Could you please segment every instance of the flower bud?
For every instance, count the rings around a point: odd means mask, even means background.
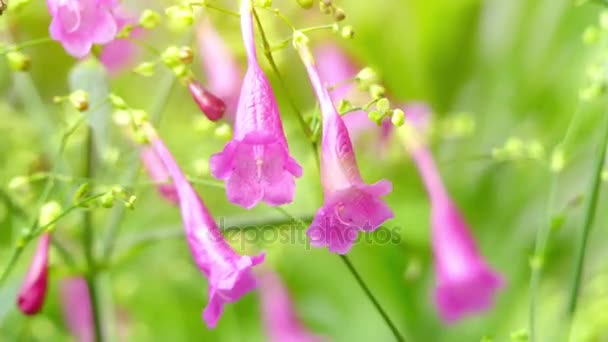
[[[193,53],[194,55],[192,48],[188,46],[184,46],[180,48],[178,56],[180,61],[185,64],[191,64],[193,60]]]
[[[268,8],[272,6],[272,0],[257,0],[258,5],[262,7],[263,8]]]
[[[341,36],[346,39],[350,39],[354,38],[355,33],[353,28],[349,25],[350,26],[344,26],[341,30]]]
[[[352,107],[352,105],[348,100],[342,99],[338,104],[337,108],[339,113],[341,114],[349,111]]]
[[[116,38],[120,39],[124,39],[129,38],[134,28],[135,27],[131,24],[127,24],[122,27],[122,29],[116,34]]]
[[[392,122],[394,126],[399,127],[403,125],[405,121],[405,114],[402,109],[397,108],[392,111],[391,122]]]
[[[111,92],[108,96],[108,98],[113,107],[119,109],[127,109],[128,107],[125,101],[120,97],[112,93]]]
[[[324,14],[329,14],[331,11],[331,6],[326,4],[326,2],[322,1],[320,1],[319,4],[320,11]]]
[[[134,205],[137,199],[138,198],[134,195],[131,195],[128,199],[125,204],[125,207],[131,210],[135,210]]]
[[[226,107],[225,103],[222,100],[203,88],[201,84],[193,80],[188,84],[188,88],[192,97],[200,109],[210,121],[217,121],[223,117]]]
[[[378,125],[380,125],[382,120],[383,120],[384,116],[381,112],[377,111],[370,111],[368,114],[368,118],[372,121],[376,123]]]
[[[6,54],[6,58],[9,66],[12,70],[17,71],[28,71],[31,65],[31,61],[30,57],[23,53],[18,51],[11,51]]]
[[[160,14],[152,10],[148,9],[147,9],[142,12],[142,13],[139,19],[139,25],[143,27],[143,28],[150,29],[154,28],[160,24],[161,18]]]
[[[313,4],[313,0],[296,0],[299,6],[305,9],[309,9],[312,8]]]
[[[373,84],[378,82],[379,80],[378,74],[370,67],[366,67],[358,72],[356,76],[355,75],[355,79],[359,84],[360,88],[365,89],[366,89]]]
[[[100,197],[99,202],[103,208],[112,208],[114,204],[115,197],[113,193],[112,192],[108,192]]]
[[[133,72],[140,75],[145,77],[149,77],[153,75],[155,71],[155,64],[151,62],[142,62],[133,69]]]
[[[193,24],[194,20],[194,15],[193,11],[189,6],[183,5],[176,6],[172,6],[167,8],[165,12],[168,17],[170,21],[171,26],[176,29],[182,29],[189,26]]]
[[[69,95],[69,100],[72,105],[77,111],[82,112],[86,111],[89,107],[89,94],[86,92],[82,90],[77,90],[75,91]]]
[[[57,201],[51,201],[46,203],[41,207],[39,215],[39,224],[41,227],[49,225],[50,226],[46,227],[46,230],[49,231],[53,229],[55,225],[50,225],[49,224],[55,220],[61,215],[62,211],[62,207]]]
[[[383,113],[387,112],[390,108],[390,101],[386,98],[382,98],[378,100],[376,104],[376,109],[382,113]]]
[[[334,13],[334,17],[335,21],[339,22],[340,21],[344,20],[346,17],[346,15],[344,11],[340,8],[335,8]]]
[[[369,92],[373,99],[378,99],[384,96],[385,94],[385,88],[377,84],[372,84],[369,89]]]

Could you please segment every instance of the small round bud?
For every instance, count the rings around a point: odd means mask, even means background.
[[[161,21],[161,17],[160,14],[155,11],[149,9],[145,9],[142,13],[139,19],[139,25],[143,27],[143,28],[150,29],[154,28],[159,25]]]
[[[272,0],[257,0],[258,5],[263,8],[268,8],[272,6]]]
[[[590,26],[585,29],[585,30],[582,37],[584,43],[588,45],[592,45],[595,44],[599,41],[600,37],[600,30],[595,26]]]
[[[57,219],[61,215],[62,211],[62,207],[57,201],[51,201],[46,203],[41,207],[39,215],[39,225],[42,227],[49,225],[46,228],[48,230],[52,230],[54,227],[54,225],[50,225],[49,224]]]
[[[524,144],[522,140],[516,137],[510,137],[505,144],[504,148],[505,150],[509,155],[510,156],[515,159],[521,157],[523,154]]]
[[[178,57],[181,62],[185,64],[190,64],[192,63],[194,54],[192,48],[188,46],[184,46],[180,48]]]
[[[31,65],[31,61],[30,57],[23,53],[19,51],[11,51],[6,54],[6,58],[9,66],[12,70],[17,71],[28,71]]]
[[[145,77],[149,77],[153,75],[155,71],[155,64],[151,62],[142,62],[133,69],[133,72],[140,75]]]
[[[127,24],[122,27],[122,29],[116,34],[116,38],[122,39],[129,38],[134,28],[132,24]]]
[[[111,92],[108,96],[108,98],[113,107],[119,109],[127,109],[128,107],[124,99],[117,95],[112,93]]]
[[[135,109],[131,111],[131,114],[133,122],[136,126],[140,126],[144,123],[148,121],[148,115],[146,111],[139,109]]]
[[[162,53],[161,58],[164,64],[171,68],[175,67],[181,64],[180,55],[180,49],[175,46],[170,46]]]
[[[352,108],[352,104],[347,100],[343,99],[338,103],[338,109],[339,113],[342,113],[347,112]]]
[[[376,103],[376,110],[380,111],[382,113],[386,113],[390,108],[390,101],[386,98],[380,98]]]
[[[192,97],[198,106],[200,110],[204,113],[207,118],[212,121],[217,121],[221,119],[224,115],[226,108],[225,102],[202,87],[202,85],[196,81],[192,81],[188,84],[188,88]]]
[[[72,105],[77,111],[82,112],[86,111],[89,107],[89,97],[88,93],[82,90],[77,90],[75,91],[69,95],[69,100]]]
[[[319,3],[319,7],[320,11],[324,14],[330,14],[331,12],[331,6],[326,4],[325,1],[321,0]]]
[[[115,198],[114,194],[112,192],[108,192],[100,197],[99,202],[102,207],[107,208],[112,208],[114,204]]]
[[[333,33],[337,34],[340,30],[340,27],[338,23],[334,23],[331,28]]]
[[[540,160],[544,158],[545,154],[545,150],[543,144],[536,140],[533,140],[526,145],[526,152],[529,158],[534,159]]]
[[[385,96],[385,88],[377,84],[372,84],[369,88],[369,92],[371,97],[374,99],[379,99]]]
[[[370,111],[368,114],[368,118],[372,121],[376,123],[378,125],[380,125],[384,117],[384,116],[381,112],[375,111]]]
[[[89,183],[84,183],[79,186],[79,187],[75,192],[72,198],[73,203],[77,203],[82,201],[83,199],[87,197],[90,191],[90,187]]]
[[[359,85],[361,89],[366,89],[373,84],[378,82],[379,81],[379,77],[377,73],[370,67],[366,67],[359,71],[355,77],[355,79]]]
[[[350,39],[354,38],[355,33],[353,28],[351,28],[353,27],[349,25],[347,26],[342,27],[341,32],[341,36],[346,39]]]
[[[137,199],[138,198],[134,195],[131,195],[128,199],[125,204],[125,207],[131,210],[134,210],[135,208],[134,206]]]
[[[343,21],[346,17],[346,15],[344,11],[340,8],[335,8],[334,13],[334,17],[335,21],[340,22],[338,21]]]
[[[397,108],[392,111],[391,120],[392,124],[397,127],[398,127],[402,126],[405,122],[405,115],[402,109]]]
[[[312,0],[296,0],[299,6],[305,9],[309,9],[312,8],[314,1]]]
[[[145,145],[149,144],[150,142],[148,135],[140,129],[139,129],[134,132],[134,139],[138,144]]]
[[[222,124],[217,127],[216,128],[214,132],[215,137],[216,137],[222,140],[230,140],[232,137],[232,131],[231,127],[227,124],[223,123],[225,124]]]
[[[111,191],[114,195],[122,197],[126,197],[127,196],[127,192],[126,191],[122,186],[116,185],[117,186],[113,186]]]
[[[131,116],[129,111],[127,110],[115,110],[112,114],[112,119],[115,124],[119,126],[128,126],[131,122]]]
[[[166,9],[165,13],[169,19],[171,26],[176,29],[182,29],[188,27],[192,25],[194,21],[194,14],[193,10],[189,6],[183,5],[178,5],[176,6],[171,6]]]

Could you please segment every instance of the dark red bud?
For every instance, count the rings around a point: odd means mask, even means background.
[[[188,84],[188,88],[193,98],[201,110],[209,120],[213,121],[217,121],[223,117],[226,107],[224,101],[219,98],[203,88],[201,84],[196,81],[192,81]]]

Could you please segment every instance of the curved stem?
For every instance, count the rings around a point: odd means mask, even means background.
[[[0,56],[4,55],[12,51],[20,50],[29,47],[43,44],[48,43],[54,41],[49,37],[42,37],[44,38],[40,38],[31,40],[16,44],[11,45],[5,48],[4,50],[0,51]]]

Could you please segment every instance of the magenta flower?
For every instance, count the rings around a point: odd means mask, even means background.
[[[225,103],[219,98],[204,88],[200,83],[195,80],[191,80],[188,84],[188,88],[191,95],[194,100],[199,108],[208,119],[212,121],[217,121],[221,119],[224,115],[226,108]]]
[[[317,247],[328,246],[330,251],[342,254],[347,253],[356,239],[359,231],[369,232],[375,230],[386,220],[393,217],[392,211],[380,197],[389,194],[393,187],[389,181],[382,180],[372,185],[368,185],[362,180],[355,157],[351,141],[346,127],[335,107],[326,88],[320,78],[312,56],[306,45],[300,45],[298,49],[306,66],[307,72],[321,107],[323,132],[322,139],[321,168],[321,178],[324,194],[324,205],[318,210],[312,223],[307,232],[313,246]]]
[[[264,260],[264,254],[252,257],[238,255],[225,240],[202,200],[191,185],[162,141],[154,135],[151,139],[152,146],[165,165],[173,180],[178,193],[180,209],[187,239],[194,258],[200,270],[208,278],[209,286],[209,301],[203,313],[203,319],[210,328],[215,327],[222,313],[224,304],[234,302],[256,287],[256,281],[250,269]]]
[[[66,278],[61,282],[60,289],[60,295],[63,317],[68,329],[77,342],[94,342],[94,333],[92,313],[88,287],[84,278],[80,277]]]
[[[449,196],[444,186],[430,151],[421,139],[417,139],[409,144],[411,154],[427,189],[431,202],[432,243],[435,261],[436,284],[435,293],[435,301],[442,319],[447,322],[454,322],[469,314],[483,312],[491,307],[496,293],[503,285],[502,277],[491,269],[479,253],[474,240],[464,220]],[[404,108],[408,121],[415,127],[422,131],[428,124],[428,110],[423,106]]]
[[[20,310],[27,315],[34,315],[40,311],[44,303],[47,291],[48,275],[48,258],[50,239],[50,233],[46,232],[40,236],[38,244],[27,274],[18,294],[17,303]]]
[[[140,49],[137,45],[127,39],[122,39],[118,38],[111,41],[104,46],[99,58],[102,63],[111,74],[116,74],[131,65],[136,55]],[[135,18],[119,8],[113,12],[116,23],[118,32],[123,29],[126,25],[138,23]],[[143,34],[143,29],[136,27],[131,32],[130,37],[137,38]]]
[[[226,105],[226,119],[233,122],[239,99],[239,94],[242,86],[241,71],[237,61],[226,45],[223,39],[215,29],[209,19],[205,17],[199,26],[197,33],[200,59],[207,77],[206,85],[208,90],[224,101]]]
[[[178,193],[176,187],[172,184],[168,184],[171,180],[170,176],[165,165],[152,147],[142,149],[140,156],[143,166],[152,181],[157,183],[156,187],[161,196],[170,202],[176,204],[179,202]]]
[[[272,272],[268,271],[258,277],[259,283],[259,290],[263,314],[263,318],[268,338],[270,342],[318,342],[323,340],[311,334],[300,322],[295,312],[286,289],[281,282],[278,276]]]
[[[61,43],[66,51],[73,56],[79,58],[85,57],[90,51],[93,44],[106,44],[113,40],[117,32],[117,25],[116,20],[113,15],[113,10],[118,6],[118,2],[114,0],[47,0],[47,4],[52,20],[49,29],[51,38]]]
[[[241,91],[234,127],[234,137],[225,147],[223,151],[212,156],[210,162],[211,172],[214,177],[225,180],[228,199],[232,202],[248,209],[254,207],[258,202],[263,201],[274,206],[288,203],[293,200],[295,187],[294,177],[302,176],[302,168],[289,154],[288,146],[283,129],[277,104],[268,80],[257,62],[250,1],[244,0],[241,4],[241,24],[248,62],[248,67]]]

